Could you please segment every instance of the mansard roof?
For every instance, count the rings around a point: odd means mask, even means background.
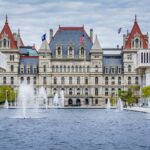
[[[79,51],[81,47],[82,46],[84,46],[85,50],[86,50],[86,54],[89,54],[91,48],[93,44],[92,41],[84,29],[84,27],[62,27],[60,25],[57,31],[52,39],[50,43],[50,49],[52,53],[52,55],[55,55],[56,53],[56,46],[60,46],[62,49],[62,53],[63,55],[67,55],[67,51],[69,46],[72,46],[74,50],[74,53],[75,55],[79,55]],[[80,40],[83,35],[84,37],[84,42],[81,46],[81,43]]]
[[[135,35],[138,34],[139,34],[141,39],[143,42],[143,48],[145,48],[143,49],[148,48],[148,36],[143,34],[142,33],[140,28],[138,24],[136,16],[135,15],[135,19],[133,27],[129,35],[128,34],[128,38],[125,44],[125,49],[130,49],[131,47],[131,42]]]
[[[17,47],[17,38],[16,40],[10,28],[8,22],[7,17],[6,15],[6,19],[5,24],[0,34],[0,38],[1,40],[3,36],[6,35],[10,41],[10,48],[13,49],[17,49],[18,45]],[[21,35],[16,35],[19,36],[20,42],[20,46],[23,46],[24,45],[22,40],[20,36]]]
[[[123,63],[123,59],[121,54],[107,54],[103,55],[103,65],[106,66],[122,66]]]

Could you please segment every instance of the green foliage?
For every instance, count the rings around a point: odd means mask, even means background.
[[[0,104],[3,104],[5,101],[7,97],[8,102],[14,102],[15,100],[15,94],[16,96],[14,89],[10,86],[0,86]]]
[[[121,99],[121,100],[125,102],[125,105],[127,105],[127,103],[130,104],[132,104],[136,102],[136,98],[137,99],[140,97],[139,94],[140,87],[136,85],[133,85],[129,87],[127,91],[122,90],[120,91],[119,91],[118,95]]]
[[[150,97],[150,86],[144,86],[146,87],[142,88],[142,97],[146,98]]]

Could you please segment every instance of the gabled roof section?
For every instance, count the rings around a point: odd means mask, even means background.
[[[6,15],[6,19],[5,24],[0,34],[0,40],[5,33],[7,35],[9,40],[10,40],[10,48],[15,49],[17,48],[17,42],[15,40],[10,28],[8,22],[7,17]]]
[[[131,31],[125,44],[125,49],[130,49],[131,47],[131,42],[135,35],[135,34],[139,34],[141,39],[143,42],[143,48],[148,48],[148,36],[143,34],[142,33],[137,21],[136,15],[135,14],[135,19],[133,27]]]
[[[91,52],[102,52],[102,49],[98,39],[97,34],[95,40],[95,41],[91,49]]]
[[[9,26],[7,16],[6,14],[6,19],[5,24],[0,34],[0,39],[4,36],[2,35],[7,35],[7,36],[10,41],[10,48],[13,49],[17,49],[18,47],[18,41],[20,44],[20,46],[24,46],[23,42],[20,36],[20,32],[18,35],[17,33],[17,38],[16,40]]]

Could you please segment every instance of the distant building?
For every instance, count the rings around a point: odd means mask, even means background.
[[[19,84],[25,80],[28,84],[33,84],[35,92],[36,94],[42,85],[46,89],[49,101],[51,103],[56,92],[59,94],[61,90],[64,90],[65,96],[65,106],[71,106],[76,105],[81,106],[85,105],[90,106],[104,106],[108,98],[112,97],[117,98],[118,90],[125,90],[131,85],[141,85],[141,76],[135,71],[136,63],[136,57],[139,51],[148,51],[148,34],[143,34],[140,29],[136,17],[131,32],[123,35],[123,46],[120,48],[102,48],[100,44],[97,35],[93,42],[93,29],[90,29],[89,36],[83,27],[59,27],[55,34],[53,36],[53,30],[50,28],[50,41],[44,40],[41,45],[40,49],[37,51],[34,47],[24,46],[23,42],[20,35],[20,32],[16,33],[12,33],[8,23],[7,18],[4,26],[0,34],[0,52],[1,52],[7,55],[7,68],[6,72],[2,71],[0,73],[0,85],[11,85],[16,89],[18,89]],[[143,59],[147,59],[144,56]],[[148,54],[148,59],[150,58]]]

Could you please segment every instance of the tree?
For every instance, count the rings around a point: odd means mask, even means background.
[[[146,87],[142,88],[142,97],[146,98],[150,97],[150,86],[144,86]]]
[[[15,100],[15,96],[16,94],[14,90],[11,86],[0,86],[0,104],[6,103],[5,102],[6,98],[7,98],[8,102],[14,102]]]

